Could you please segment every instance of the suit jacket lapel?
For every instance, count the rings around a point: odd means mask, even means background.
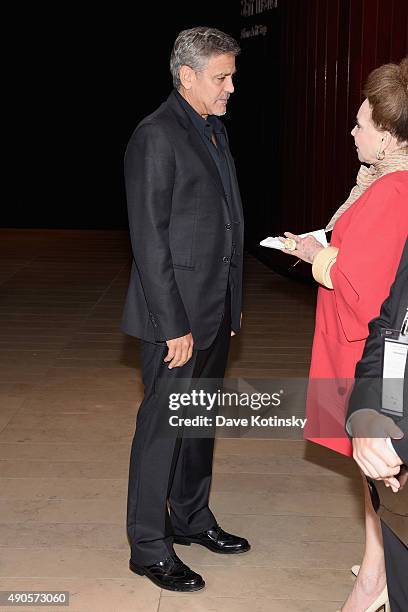
[[[222,180],[217,167],[199,133],[182,107],[177,99],[175,91],[173,91],[169,96],[167,100],[167,104],[176,115],[182,126],[187,130],[190,141],[194,150],[197,154],[213,180],[220,194],[224,199],[226,201]]]
[[[226,156],[229,169],[230,177],[231,181],[232,201],[235,209],[234,212],[239,218],[235,220],[242,222],[243,220],[242,209],[242,205],[240,193],[236,173],[235,164],[228,146],[225,148]]]

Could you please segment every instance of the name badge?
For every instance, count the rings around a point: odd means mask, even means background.
[[[408,354],[408,336],[402,335],[400,330],[385,329],[380,332],[384,340],[383,367],[382,411],[401,418],[404,414],[404,400],[403,396],[404,388],[404,376]]]

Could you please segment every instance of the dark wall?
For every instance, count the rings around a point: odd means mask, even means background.
[[[0,226],[12,227],[127,228],[127,218],[123,178],[123,156],[128,139],[139,121],[163,102],[172,90],[169,61],[172,46],[179,30],[200,25],[210,25],[237,34],[231,27],[232,22],[239,26],[239,0],[225,3],[210,0],[203,5],[184,6],[176,2],[142,2],[130,4],[108,4],[104,9],[100,3],[96,9],[75,8],[71,5],[51,11],[48,6],[43,15],[38,5],[29,13],[29,7],[19,11],[15,21],[19,25],[13,36],[13,49],[18,49],[21,59],[13,72],[13,85],[7,88],[8,95],[17,92],[13,101],[16,118],[11,127],[10,163],[11,167],[10,186],[11,197],[5,201],[0,213]]]
[[[325,226],[331,215],[345,199],[354,183],[359,164],[350,132],[362,98],[361,90],[365,79],[371,70],[385,62],[398,61],[408,53],[408,2],[403,0],[287,0],[278,2],[278,8],[265,15],[242,18],[243,27],[248,28],[248,23],[265,23],[272,19],[267,36],[243,40],[245,66],[252,66],[263,78],[251,89],[257,99],[253,114],[250,104],[239,110],[251,124],[251,131],[259,137],[261,146],[256,146],[255,137],[240,132],[238,161],[247,219],[247,242],[253,251],[276,267],[288,267],[288,258],[282,254],[258,246],[259,240],[269,235],[276,235],[288,230],[298,233]],[[242,89],[246,91],[253,77],[244,75]],[[303,274],[309,267],[303,264],[296,267],[296,273]],[[249,100],[249,91],[240,92],[238,107],[242,97]]]
[[[177,3],[139,3],[133,10],[113,6],[96,11],[67,9],[41,15],[37,5],[31,14],[20,15],[13,48],[23,50],[21,63],[14,72],[15,106],[19,112],[11,126],[14,149],[10,156],[11,196],[1,210],[0,225],[7,227],[127,227],[123,179],[123,156],[127,141],[136,124],[163,101],[172,88],[168,65],[173,40],[182,28],[208,24],[225,30],[240,39],[243,51],[237,63],[236,92],[230,100],[226,121],[238,170],[245,208],[248,247],[275,265],[288,266],[286,257],[256,246],[261,238],[289,229],[298,232],[321,227],[351,189],[358,165],[350,133],[361,98],[361,85],[370,69],[388,60],[399,60],[407,51],[408,1],[402,0],[234,0],[210,1],[178,10]]]

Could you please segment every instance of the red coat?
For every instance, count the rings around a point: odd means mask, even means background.
[[[337,260],[331,270],[333,290],[319,287],[310,373],[311,382],[308,395],[307,410],[308,421],[305,430],[305,438],[347,455],[352,455],[351,445],[344,432],[345,414],[348,396],[352,386],[356,364],[361,358],[368,332],[368,322],[379,314],[381,305],[388,294],[396,273],[408,232],[408,171],[398,171],[379,178],[363,194],[337,221],[333,230],[331,244],[339,249]],[[314,379],[330,379],[318,382]]]

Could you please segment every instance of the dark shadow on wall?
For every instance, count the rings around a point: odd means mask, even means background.
[[[13,79],[19,92],[16,96],[17,120],[12,129],[13,152],[10,156],[13,173],[11,180],[12,199],[2,210],[0,221],[1,227],[62,228],[127,228],[127,218],[123,174],[123,157],[128,140],[139,121],[158,107],[168,96],[172,88],[169,66],[169,57],[174,40],[181,29],[201,25],[215,26],[235,34],[230,22],[238,23],[239,2],[222,3],[211,0],[203,5],[180,9],[177,3],[137,3],[133,9],[110,5],[106,8],[98,5],[97,10],[66,8],[42,15],[38,7],[19,15],[19,39],[24,49],[24,63],[15,72]]]

